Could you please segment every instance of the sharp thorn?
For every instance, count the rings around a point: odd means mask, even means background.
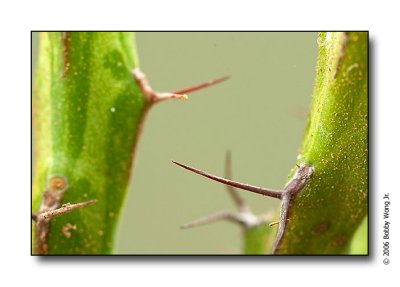
[[[282,195],[282,192],[277,190],[267,189],[238,182],[219,177],[205,172],[192,167],[186,165],[175,161],[171,161],[175,164],[193,172],[213,180],[221,183],[225,184],[245,190],[263,195],[271,197],[280,199]]]
[[[97,202],[97,200],[92,200],[88,201],[75,204],[69,204],[71,203],[64,204],[60,207],[56,209],[43,212],[37,215],[37,221],[39,222],[41,221],[50,219],[55,217],[69,212],[76,209],[91,205]]]
[[[225,76],[220,78],[212,80],[211,80],[205,83],[192,87],[183,89],[173,92],[175,94],[185,94],[190,93],[206,88],[217,84],[227,80],[231,77],[229,76]]]

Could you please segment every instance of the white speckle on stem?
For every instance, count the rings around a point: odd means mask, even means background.
[[[319,46],[323,46],[328,47],[328,46],[332,40],[332,32],[328,32],[327,31],[326,36],[323,41],[319,36],[317,41]]]
[[[350,65],[347,69],[345,75],[348,76],[350,72],[354,69],[359,68],[359,64],[357,63]]]
[[[326,36],[326,40],[325,40],[328,44],[332,39],[332,32],[327,32]]]
[[[115,107],[111,107],[110,110],[113,114],[116,110],[116,108]]]

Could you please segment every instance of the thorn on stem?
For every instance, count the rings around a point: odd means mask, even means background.
[[[188,99],[187,93],[191,93],[222,82],[230,78],[227,76],[213,80],[207,82],[196,86],[180,90],[172,93],[168,92],[158,92],[152,89],[145,74],[136,68],[132,72],[139,84],[140,88],[149,101],[153,104],[164,100],[171,99]]]
[[[271,197],[280,199],[282,195],[282,192],[277,190],[267,189],[238,182],[219,177],[205,172],[189,166],[175,161],[171,161],[175,164],[193,172],[213,180],[221,183],[235,187],[252,192]]]
[[[218,84],[229,79],[231,77],[229,76],[225,76],[220,78],[212,80],[211,80],[205,83],[192,87],[179,90],[174,92],[176,94],[183,94],[190,93],[201,90],[208,87]]]
[[[285,187],[283,191],[277,191],[254,186],[233,181],[229,179],[222,178],[205,172],[175,161],[171,161],[175,164],[195,173],[224,184],[260,194],[280,199],[281,200],[280,221],[271,223],[270,226],[277,224],[279,225],[276,237],[272,249],[272,253],[275,254],[279,247],[286,227],[286,221],[289,221],[288,216],[291,200],[304,189],[311,180],[315,171],[312,165],[303,164],[297,165],[298,169],[292,178]],[[249,211],[242,211],[235,215],[237,221],[249,228],[260,222],[265,222],[265,218],[260,217],[256,217]],[[226,169],[225,173],[227,178],[231,176],[230,164],[230,155],[228,152],[226,160]],[[241,200],[234,191],[230,193],[239,206]],[[203,222],[210,222],[209,217],[208,220],[200,220],[201,224],[206,224]],[[210,221],[215,221],[215,219]]]
[[[60,207],[56,209],[42,212],[37,215],[36,216],[36,220],[35,220],[37,223],[49,220],[55,217],[72,211],[76,209],[82,208],[82,207],[91,205],[97,202],[97,200],[91,200],[89,201],[83,202],[75,204],[69,204],[71,203],[64,204]]]

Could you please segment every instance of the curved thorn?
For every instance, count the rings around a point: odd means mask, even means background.
[[[229,76],[225,76],[217,79],[211,80],[205,83],[192,87],[183,89],[173,92],[175,94],[183,94],[190,93],[206,88],[217,84],[229,79],[231,77]]]
[[[285,192],[282,198],[281,206],[280,215],[279,225],[275,241],[274,242],[272,249],[272,254],[275,254],[281,241],[282,240],[286,225],[286,221],[288,220],[288,212],[291,198],[291,194]]]
[[[238,182],[219,177],[202,171],[186,165],[175,161],[171,161],[175,164],[193,172],[213,180],[221,183],[235,187],[252,192],[271,197],[280,199],[282,196],[282,192],[277,190],[267,189]]]

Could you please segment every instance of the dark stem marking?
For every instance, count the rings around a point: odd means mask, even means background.
[[[213,180],[224,184],[267,196],[280,199],[282,203],[281,205],[279,225],[276,238],[272,248],[272,253],[275,254],[283,238],[288,218],[288,214],[290,205],[295,196],[303,190],[312,178],[314,171],[313,167],[305,164],[297,165],[298,169],[293,177],[282,191],[278,191],[249,185],[216,176],[194,168],[184,164],[174,161],[172,162],[188,170]],[[216,221],[224,217],[220,214],[216,214],[218,215],[216,220],[202,219],[188,226],[190,227]],[[232,214],[228,213],[227,215],[225,212],[225,219],[232,219]]]
[[[63,64],[63,70],[62,77],[65,78],[67,73],[69,69],[70,64],[69,59],[69,54],[70,48],[71,36],[69,32],[61,32],[62,46]]]
[[[347,45],[349,41],[349,37],[348,32],[344,32],[343,34],[344,40],[342,44],[339,57],[338,62],[334,75],[334,79],[336,79],[339,72],[343,64],[343,59],[344,59],[347,46]]]
[[[74,204],[69,204],[71,203],[63,204],[60,208],[62,195],[68,188],[68,180],[63,176],[59,175],[49,176],[48,185],[44,193],[38,213],[32,213],[32,219],[35,223],[35,254],[47,254],[48,248],[47,240],[50,227],[50,220],[55,217],[69,212],[82,207],[94,204],[97,200],[92,200],[85,202]]]

